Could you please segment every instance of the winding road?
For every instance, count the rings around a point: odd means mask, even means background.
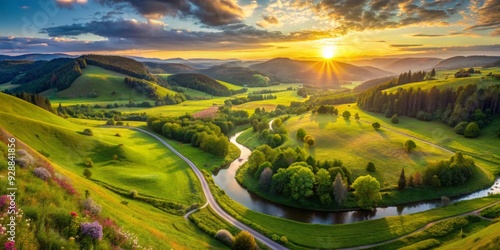
[[[138,128],[133,128],[127,127],[127,128],[142,132],[151,136],[156,139],[175,154],[187,163],[195,173],[200,181],[203,191],[204,195],[207,200],[207,204],[222,218],[232,225],[238,228],[238,229],[247,231],[253,235],[256,240],[258,240],[267,246],[273,249],[286,249],[285,247],[277,243],[251,228],[244,224],[238,221],[222,209],[215,200],[211,192],[208,184],[200,170],[196,166],[195,164],[176,150],[170,145],[163,140],[158,136],[148,131]]]

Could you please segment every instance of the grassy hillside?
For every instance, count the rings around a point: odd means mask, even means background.
[[[481,72],[481,74],[472,74],[471,77],[459,78],[455,78],[454,75],[458,70],[441,70],[436,72],[436,80],[430,80],[419,82],[411,83],[399,86],[393,87],[383,91],[390,93],[396,92],[400,88],[409,89],[407,88],[413,87],[414,89],[418,88],[425,89],[429,89],[435,86],[439,89],[446,88],[456,88],[460,86],[465,86],[471,84],[475,84],[479,87],[485,87],[494,84],[500,83],[500,80],[493,77],[489,77],[487,76],[491,71],[493,75],[500,74],[500,68],[478,68]]]
[[[48,96],[54,104],[61,103],[64,105],[73,104],[79,104],[83,103],[90,104],[111,104],[115,103],[122,104],[128,104],[129,100],[133,99],[136,103],[144,101],[154,102],[151,99],[131,88],[124,83],[124,79],[126,75],[98,67],[96,66],[88,65],[83,71],[83,75],[76,79],[69,88],[56,93],[54,89],[43,93]],[[176,92],[155,84],[157,93],[163,96],[167,94],[174,95]],[[88,97],[94,95],[95,93],[98,97]]]
[[[93,128],[94,136],[85,136],[80,133],[86,126],[77,125],[40,109],[30,104],[4,94],[0,94],[0,105],[10,108],[0,112],[0,126],[13,134],[17,139],[25,142],[37,150],[49,154],[49,160],[53,162],[57,170],[72,179],[78,191],[82,194],[85,189],[90,190],[93,199],[103,206],[103,213],[138,235],[140,240],[156,249],[173,248],[205,248],[212,244],[217,247],[222,246],[206,236],[183,218],[163,212],[147,204],[129,199],[116,194],[82,177],[85,159],[91,157],[95,165],[91,169],[93,179],[99,180],[128,191],[134,189],[144,195],[150,195],[187,206],[195,202],[202,202],[200,188],[195,176],[185,163],[168,151],[159,147],[157,142],[150,138],[136,132],[121,129]],[[30,114],[31,119],[12,114]],[[113,154],[118,154],[118,159],[113,161]],[[120,204],[124,200],[129,201],[128,205]]]
[[[170,85],[174,86],[185,87],[201,91],[212,95],[219,96],[230,96],[232,93],[226,86],[221,84],[214,79],[204,75],[200,74],[186,73],[178,74],[169,76],[167,80]]]
[[[350,168],[355,176],[370,174],[377,178],[380,183],[387,182],[391,184],[396,184],[402,167],[407,174],[421,171],[430,162],[446,159],[451,155],[440,149],[423,144],[419,144],[416,150],[409,154],[404,150],[402,146],[407,137],[388,131],[381,130],[376,131],[372,128],[371,123],[360,122],[353,119],[347,121],[340,117],[330,115],[312,114],[307,114],[299,117],[295,117],[291,118],[284,123],[289,133],[290,141],[286,144],[293,147],[298,146],[304,147],[304,143],[296,139],[295,134],[299,128],[304,128],[308,134],[313,136],[316,140],[315,146],[308,148],[311,155],[320,160],[328,160],[339,159],[343,161],[346,166]],[[370,173],[365,170],[366,165],[369,161],[373,162],[379,171],[374,173]]]

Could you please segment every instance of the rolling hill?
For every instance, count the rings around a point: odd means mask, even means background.
[[[434,66],[442,61],[442,59],[438,58],[404,58],[399,60],[398,60],[387,65],[383,67],[380,68],[387,70],[388,70],[397,74],[404,72],[408,72],[410,70],[414,72],[419,71],[423,71],[421,70],[427,71],[431,70]]]
[[[449,58],[440,62],[440,63],[435,66],[436,69],[454,69],[474,67],[481,67],[486,66],[500,62],[500,56],[457,56],[455,57]]]
[[[273,79],[265,80],[262,78],[270,78],[269,76],[258,71],[247,68],[241,67],[236,67],[220,65],[206,69],[197,71],[200,73],[209,76],[213,78],[232,83],[237,85],[250,87],[255,86],[268,86],[273,80],[277,82],[277,79]]]
[[[269,75],[280,79],[287,82],[300,82],[313,85],[328,85],[339,86],[345,81],[358,81],[367,80],[388,75],[381,72],[377,72],[349,64],[333,61],[300,61],[287,58],[276,58],[265,62],[252,65],[249,68]]]
[[[12,80],[18,75],[25,72],[37,67],[44,63],[44,62],[40,61],[18,60],[2,60],[4,61],[0,61],[0,84],[6,83]]]
[[[182,74],[178,74],[169,76],[167,80],[170,85],[184,87],[193,89],[208,93],[209,94],[217,96],[230,96],[232,93],[227,87],[213,79],[207,76],[201,74],[187,73]]]

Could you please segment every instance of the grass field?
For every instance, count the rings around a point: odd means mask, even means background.
[[[497,249],[500,244],[500,223],[496,223],[492,224],[485,228],[479,231],[469,235],[465,238],[457,240],[448,244],[439,247],[436,249],[445,249],[449,250],[458,249],[468,249],[472,250],[479,249]]]
[[[69,177],[73,182],[79,193],[83,194],[85,190],[89,190],[93,199],[103,206],[103,214],[116,221],[126,229],[136,234],[139,238],[142,245],[150,245],[155,249],[173,248],[178,249],[189,249],[196,248],[203,249],[213,247],[219,248],[224,246],[206,235],[189,222],[180,216],[168,214],[144,203],[125,198],[103,188],[92,181],[83,178],[82,174],[83,168],[82,163],[86,157],[93,157],[95,165],[91,170],[95,179],[103,178],[107,182],[115,182],[118,186],[121,180],[126,180],[125,173],[129,173],[128,185],[135,185],[129,187],[148,193],[158,194],[169,200],[174,200],[180,203],[190,203],[194,201],[202,201],[200,192],[192,194],[192,188],[199,189],[199,185],[191,171],[167,151],[158,149],[157,143],[146,137],[133,131],[129,131],[91,127],[94,132],[94,136],[90,137],[79,134],[86,126],[81,126],[47,112],[21,100],[4,94],[0,94],[0,102],[5,108],[0,113],[0,126],[10,132],[19,140],[26,142],[36,150],[41,150],[50,154],[48,159],[54,163],[56,170]],[[114,163],[107,158],[113,153],[123,154],[123,158]],[[30,118],[21,117],[15,114],[29,114]],[[124,199],[128,201],[128,205],[120,204]],[[125,145],[117,149],[118,142]],[[114,165],[119,171],[111,171]],[[121,137],[115,136],[116,131],[120,133]]]
[[[439,89],[442,88],[456,88],[460,86],[465,86],[471,84],[475,84],[479,87],[485,87],[489,85],[496,84],[500,83],[500,80],[485,76],[491,72],[495,75],[496,74],[500,74],[500,68],[496,67],[497,68],[475,68],[480,70],[482,74],[474,74],[470,77],[460,78],[455,78],[454,75],[458,70],[441,70],[436,72],[436,80],[431,80],[413,83],[403,85],[394,87],[384,90],[386,92],[391,93],[395,92],[400,88],[406,89],[412,87],[415,89],[419,88],[424,89],[429,89],[435,86]],[[484,77],[486,79],[481,79]]]
[[[369,174],[377,178],[381,184],[387,182],[392,185],[397,183],[402,167],[407,175],[422,171],[428,163],[449,158],[450,154],[438,148],[421,143],[417,143],[417,148],[410,153],[405,152],[402,145],[409,138],[399,134],[384,130],[374,130],[370,124],[358,121],[354,119],[346,120],[340,117],[329,115],[313,114],[309,113],[296,117],[292,117],[284,123],[288,131],[289,140],[285,146],[297,147],[296,146],[304,147],[312,156],[321,161],[339,159],[343,161],[344,165],[352,170],[354,179],[358,176]],[[307,133],[315,138],[316,142],[314,146],[309,147],[294,137],[299,128],[305,129]],[[368,162],[373,162],[378,170],[373,173],[367,172],[365,169]]]

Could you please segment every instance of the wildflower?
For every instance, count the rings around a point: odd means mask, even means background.
[[[15,245],[15,243],[11,241],[7,241],[4,246],[5,248],[5,250],[16,250]]]
[[[91,223],[81,223],[80,227],[80,231],[83,236],[88,236],[92,238],[94,240],[101,240],[103,235],[102,228],[102,226],[96,221],[95,221]]]
[[[33,169],[33,172],[35,175],[36,176],[45,181],[46,181],[52,178],[52,176],[49,171],[46,168],[40,167]]]
[[[77,213],[73,211],[74,212],[72,212],[69,214],[73,217],[78,217],[78,214]]]

